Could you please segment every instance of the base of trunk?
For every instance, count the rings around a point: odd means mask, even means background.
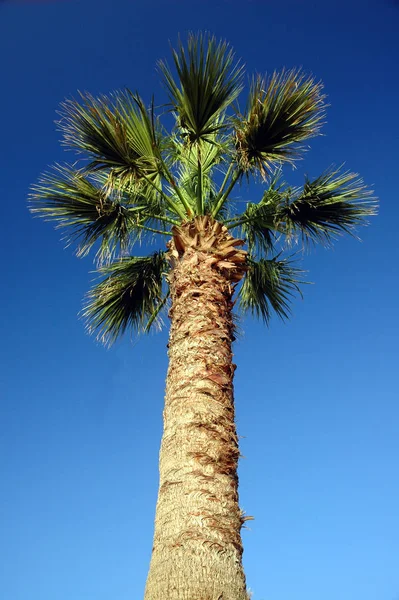
[[[241,565],[237,565],[235,557],[215,552],[195,550],[182,546],[171,553],[169,549],[168,557],[164,554],[159,556],[153,555],[153,565],[151,573],[151,578],[148,582],[145,595],[145,600],[248,600],[248,596],[243,578]]]

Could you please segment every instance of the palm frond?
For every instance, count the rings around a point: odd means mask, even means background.
[[[77,243],[77,256],[86,256],[99,238],[101,242],[97,257],[100,262],[110,259],[118,248],[124,254],[140,231],[135,226],[139,219],[147,218],[147,214],[159,214],[161,209],[156,201],[139,194],[129,194],[111,193],[104,185],[104,179],[99,174],[89,178],[81,171],[66,165],[58,165],[40,177],[39,183],[33,186],[30,196],[30,209],[32,213],[48,220],[53,220],[62,228],[66,228],[65,238],[69,244]]]
[[[279,254],[272,259],[248,260],[248,269],[239,293],[239,300],[240,306],[244,312],[250,311],[254,316],[261,317],[268,325],[274,311],[283,320],[288,319],[290,314],[290,302],[296,291],[301,295],[300,286],[304,282],[301,278],[304,272],[296,267],[294,261],[287,259],[279,259]]]
[[[106,278],[88,292],[83,315],[86,321],[88,332],[97,334],[97,339],[106,344],[111,344],[129,328],[138,333],[150,329],[146,327],[147,321],[156,322],[158,313],[157,309],[164,304],[164,294],[162,288],[163,278],[168,269],[168,265],[164,252],[158,252],[146,257],[129,257],[102,268],[97,272]]]
[[[238,162],[244,172],[252,170],[259,171],[264,179],[272,172],[273,167],[284,162],[293,162],[304,147],[300,144],[305,140],[318,134],[321,126],[325,108],[322,84],[296,70],[284,71],[280,73],[275,72],[269,79],[258,77],[252,83],[246,114],[238,116],[235,120],[235,136]]]
[[[200,193],[203,205],[200,212],[196,206],[196,214],[203,214],[210,203],[210,198],[215,194],[215,184],[212,177],[213,171],[223,161],[223,145],[219,143],[214,143],[202,142],[201,146],[197,145],[185,146],[187,145],[176,143],[175,158],[177,165],[177,184],[180,190],[187,198],[187,202],[194,206]]]
[[[108,172],[111,179],[117,179],[122,182],[130,182],[140,179],[144,176],[151,178],[157,178],[159,171],[158,157],[161,143],[152,116],[146,109],[140,97],[128,91],[115,93],[112,97],[103,96],[96,98],[87,93],[80,95],[80,102],[74,99],[67,100],[61,104],[59,127],[63,133],[65,146],[82,153],[91,159],[88,170],[102,170]]]
[[[242,230],[242,235],[247,242],[249,251],[255,255],[266,253],[267,254],[274,249],[275,238],[272,223],[272,215],[268,205],[248,203],[246,209],[243,214],[244,221],[241,226]]]
[[[339,169],[331,169],[312,181],[307,178],[302,191],[297,191],[295,199],[288,198],[280,210],[276,219],[289,237],[299,234],[306,240],[329,243],[338,235],[344,233],[354,234],[354,229],[359,226],[367,224],[367,217],[376,214],[376,202],[371,191],[370,191],[356,173],[343,172]]]
[[[177,82],[171,71],[165,62],[160,62],[160,68],[169,92],[173,109],[176,113],[181,134],[187,142],[192,143],[202,140],[209,141],[209,137],[223,127],[222,117],[227,108],[232,104],[241,91],[242,87],[241,81],[242,69],[239,65],[234,65],[234,54],[226,42],[217,42],[215,37],[202,34],[194,35],[190,34],[186,49],[180,41],[177,50],[172,50],[174,63],[177,73]]]
[[[273,251],[277,233],[275,223],[275,219],[282,202],[282,191],[283,185],[280,181],[280,173],[277,173],[270,183],[269,187],[264,193],[259,203],[248,203],[244,212],[231,221],[228,225],[229,230],[238,227],[241,229],[241,237],[245,237],[250,254],[256,256],[267,255]]]
[[[154,324],[158,326],[158,328],[162,327],[163,323],[160,318],[160,313],[164,310],[167,305],[168,301],[170,297],[170,291],[168,290],[165,294],[163,298],[158,304],[155,308],[152,314],[149,318],[143,330],[144,333],[149,333],[149,332]]]
[[[179,164],[187,169],[187,171],[196,172],[199,158],[201,160],[202,168],[204,174],[210,174],[215,167],[222,161],[223,154],[226,150],[226,145],[220,137],[213,135],[209,137],[209,142],[204,142],[199,146],[189,146],[189,147],[177,142],[176,157]]]

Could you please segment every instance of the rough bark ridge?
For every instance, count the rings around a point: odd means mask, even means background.
[[[144,600],[248,600],[242,566],[242,547],[240,531],[245,518],[239,508],[237,468],[239,453],[234,417],[233,390],[234,366],[232,360],[231,343],[233,339],[232,302],[233,284],[241,279],[245,270],[246,252],[237,248],[244,243],[230,236],[225,227],[208,217],[197,217],[194,221],[175,229],[169,252],[172,268],[170,284],[172,302],[168,369],[164,415],[164,431],[160,454],[160,485],[156,513],[153,552]]]

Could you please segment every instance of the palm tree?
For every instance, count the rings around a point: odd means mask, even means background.
[[[326,105],[321,83],[295,69],[253,79],[245,109],[239,109],[238,98],[243,90],[243,71],[228,45],[206,35],[189,36],[186,47],[181,42],[173,52],[174,70],[162,61],[159,66],[170,97],[170,114],[164,118],[174,126],[168,131],[162,124],[153,103],[149,106],[130,90],[94,98],[88,94],[63,102],[59,124],[65,145],[79,152],[81,162],[55,167],[43,175],[31,193],[31,211],[66,228],[68,243],[75,243],[79,257],[95,249],[101,281],[89,291],[84,312],[89,331],[110,344],[128,329],[146,332],[161,322],[161,312],[169,307],[170,329],[163,435],[160,456],[160,483],[155,522],[154,542],[145,600],[243,600],[247,598],[240,531],[247,518],[239,508],[237,468],[239,453],[234,417],[233,386],[234,304],[269,323],[273,312],[283,319],[289,316],[291,297],[300,290],[303,275],[288,249],[294,245],[318,242],[330,243],[339,233],[350,233],[376,210],[373,198],[358,176],[336,167],[313,179],[306,179],[302,188],[291,188],[282,180],[282,165],[294,163],[304,151],[304,141],[319,133]],[[250,179],[257,179],[263,190],[257,202],[246,202],[243,212],[238,210],[237,190],[246,195]],[[159,240],[159,249],[145,256],[130,254],[134,246],[151,238]]]

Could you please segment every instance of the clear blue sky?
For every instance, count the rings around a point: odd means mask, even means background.
[[[256,600],[399,600],[399,548],[398,265],[398,52],[399,4],[393,1],[194,0],[176,1],[93,0],[46,2],[4,0],[0,1],[1,109],[1,171],[2,233],[0,477],[0,597],[5,600],[137,600],[142,598],[151,549],[158,476],[158,453],[161,431],[167,331],[132,343],[127,339],[108,352],[86,336],[77,315],[94,263],[74,258],[49,224],[32,219],[25,206],[28,187],[48,164],[70,158],[60,148],[53,120],[59,102],[79,89],[104,93],[127,85],[149,99],[152,92],[164,99],[155,67],[156,59],[170,56],[168,43],[189,30],[207,29],[229,40],[246,63],[249,72],[300,66],[324,80],[331,105],[324,137],[317,139],[298,171],[316,175],[332,163],[343,163],[362,174],[381,199],[380,215],[362,233],[363,242],[342,239],[332,251],[318,249],[305,258],[314,285],[306,287],[304,301],[296,301],[292,321],[286,326],[275,320],[269,330],[249,319],[240,324],[245,333],[235,344],[237,417],[244,458],[240,464],[241,505],[255,519],[243,533],[247,579]]]

